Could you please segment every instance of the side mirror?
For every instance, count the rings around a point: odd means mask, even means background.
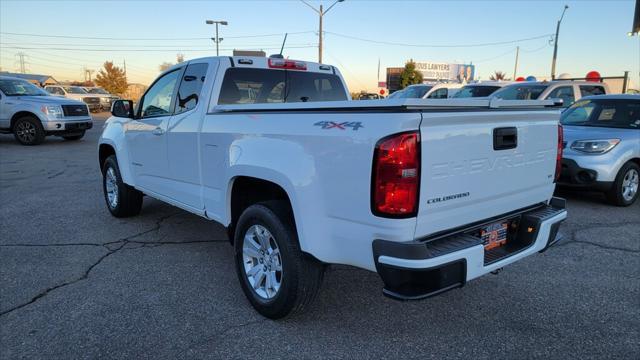
[[[111,114],[116,117],[130,118],[134,118],[134,113],[133,108],[134,110],[133,101],[131,100],[117,100],[112,103],[111,108]]]

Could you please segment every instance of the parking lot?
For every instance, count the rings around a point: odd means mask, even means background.
[[[141,216],[127,219],[112,218],[104,205],[96,145],[106,114],[95,116],[94,128],[79,142],[68,142],[50,136],[41,146],[22,147],[9,135],[0,136],[0,339],[0,358],[268,358],[446,358],[450,357],[506,359],[533,358],[638,358],[640,349],[640,202],[629,208],[612,207],[597,193],[559,192],[568,199],[569,217],[560,230],[565,236],[561,243],[547,252],[516,263],[495,276],[489,275],[435,298],[414,302],[398,302],[381,296],[382,283],[376,274],[345,266],[333,266],[327,271],[321,294],[308,313],[282,321],[270,321],[257,314],[243,296],[232,264],[232,252],[223,227],[155,200],[145,197]]]

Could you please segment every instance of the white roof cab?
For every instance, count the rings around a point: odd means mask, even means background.
[[[471,83],[464,86],[452,97],[457,98],[487,98],[496,91],[507,85],[511,84],[511,82],[505,81],[483,81],[481,82]]]
[[[556,177],[559,173],[562,148],[559,113],[551,101],[528,102],[463,99],[406,99],[349,101],[349,94],[338,69],[329,65],[278,58],[238,57],[209,57],[182,62],[161,74],[143,95],[135,112],[131,100],[116,100],[99,141],[99,160],[102,171],[104,196],[108,210],[117,218],[139,214],[145,194],[226,226],[234,249],[234,262],[242,290],[256,310],[268,318],[281,318],[308,305],[319,289],[326,264],[347,264],[379,273],[384,283],[384,294],[397,299],[419,299],[439,294],[548,248],[557,241],[559,224],[567,217],[563,199],[553,198]]]
[[[608,86],[604,83],[584,81],[576,81],[558,80],[560,81],[524,82],[513,83],[494,93],[492,97],[505,100],[534,100],[563,99],[563,107],[568,107],[577,100],[585,96],[609,94]]]

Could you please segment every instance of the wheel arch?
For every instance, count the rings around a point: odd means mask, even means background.
[[[282,184],[274,179],[268,179],[246,175],[237,175],[230,179],[227,205],[229,220],[227,228],[230,242],[233,243],[233,238],[235,227],[240,216],[245,209],[254,204],[269,201],[283,201],[286,205],[299,241],[300,235],[297,225],[292,198],[287,190],[288,186]]]
[[[10,128],[13,130],[14,125],[17,120],[23,117],[31,117],[35,118],[39,121],[43,120],[36,114],[32,111],[26,110],[21,110],[17,112],[11,117],[10,124]]]

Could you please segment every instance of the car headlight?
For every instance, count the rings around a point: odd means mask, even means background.
[[[63,116],[63,112],[61,106],[55,105],[47,105],[41,107],[41,111],[49,117],[52,118],[62,118]]]
[[[603,154],[609,151],[615,147],[620,141],[620,139],[605,139],[601,140],[582,140],[574,141],[571,146],[571,149],[581,152],[593,154]]]

